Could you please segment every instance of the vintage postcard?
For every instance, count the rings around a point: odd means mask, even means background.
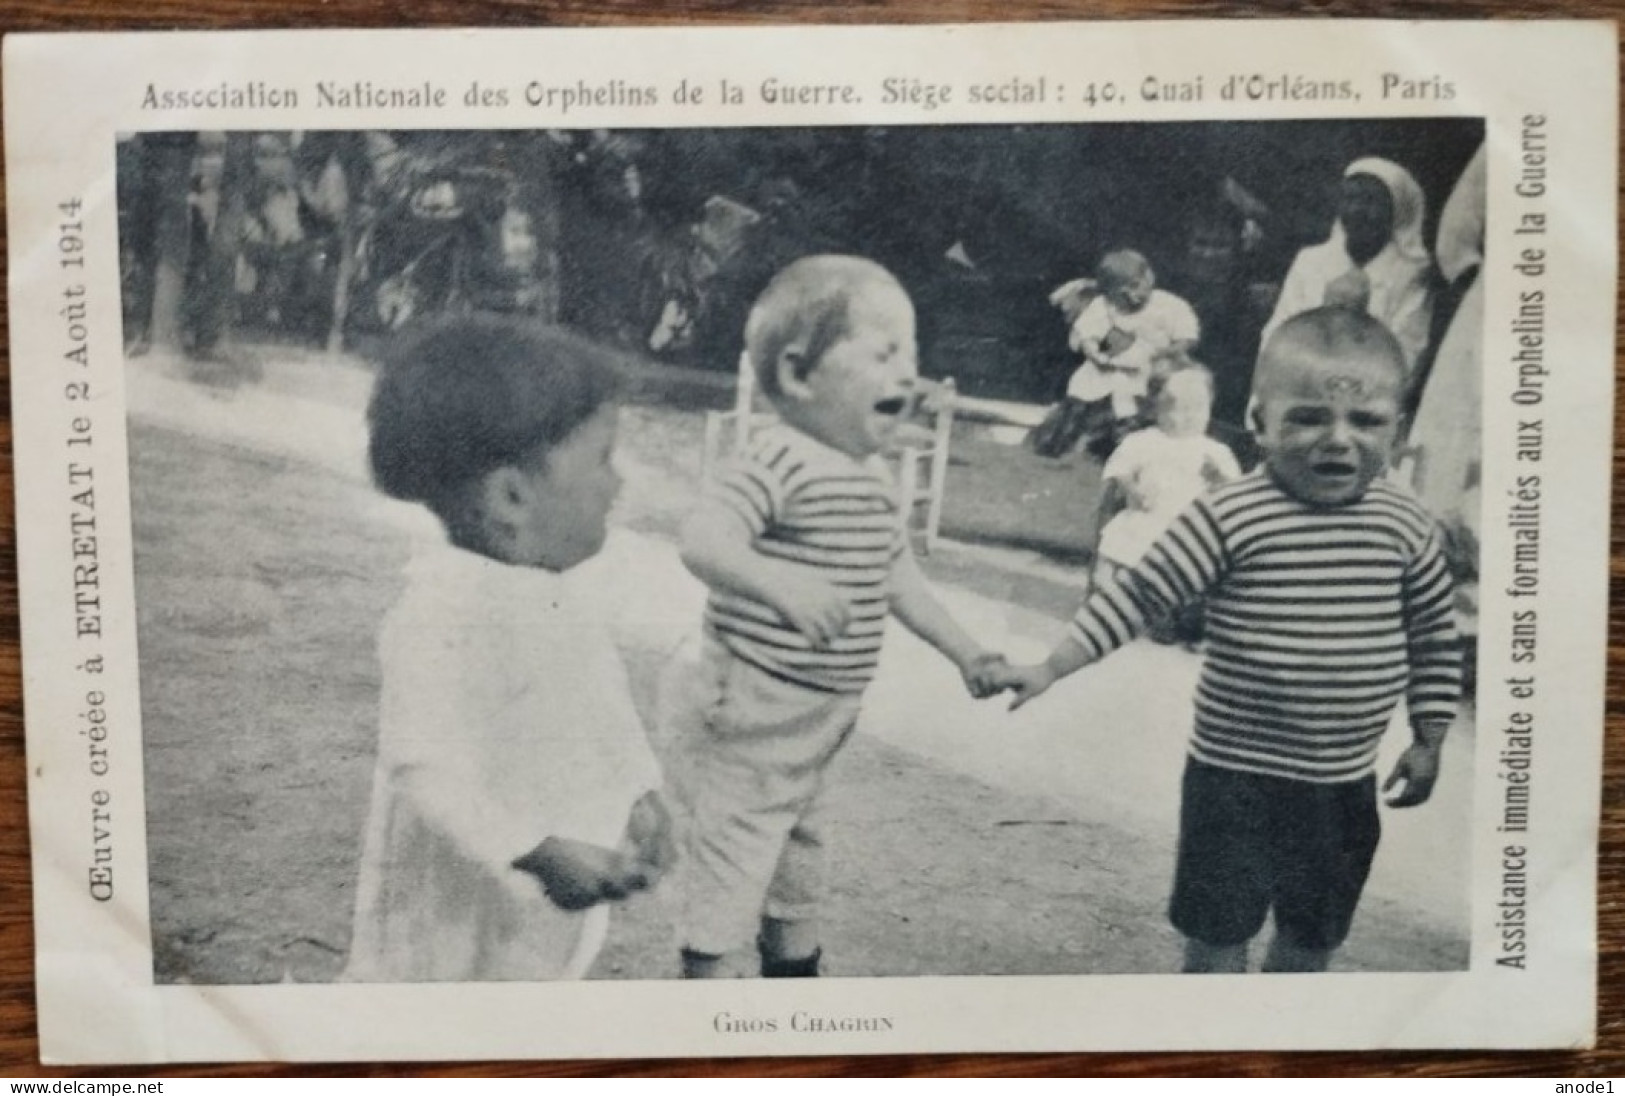
[[[1562,1047],[1593,1039],[1615,280],[1616,36],[1609,24],[1257,22],[11,36],[4,57],[12,382],[41,1052],[51,1063],[1077,1050]]]

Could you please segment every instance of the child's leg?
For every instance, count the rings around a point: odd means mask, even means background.
[[[1111,559],[1102,556],[1097,558],[1090,580],[1092,589],[1097,589],[1119,583],[1127,568]]]
[[[758,944],[761,976],[765,978],[813,977],[819,976],[822,952],[818,922],[814,921],[785,921],[764,915]]]
[[[1070,425],[1065,452],[1069,453],[1081,444],[1091,451],[1102,434],[1110,434],[1114,420],[1109,396],[1096,400],[1079,403],[1074,420]]]
[[[1085,403],[1067,395],[1057,404],[1030,436],[1031,446],[1037,455],[1049,458],[1060,458],[1065,456],[1076,443],[1084,428]]]

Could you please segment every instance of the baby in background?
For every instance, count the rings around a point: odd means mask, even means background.
[[[605,938],[608,904],[654,883],[675,857],[668,815],[657,791],[661,776],[631,702],[626,671],[591,607],[579,603],[563,574],[600,552],[620,479],[613,466],[616,363],[607,353],[567,333],[517,319],[470,316],[444,320],[393,346],[382,365],[369,409],[371,465],[378,487],[393,498],[423,504],[439,519],[446,537],[411,561],[404,592],[382,627],[378,750],[345,980],[372,982],[532,980],[581,977]]]

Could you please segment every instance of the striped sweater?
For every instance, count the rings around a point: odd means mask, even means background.
[[[706,624],[733,654],[776,678],[807,688],[830,693],[860,693],[874,676],[889,608],[889,582],[892,565],[905,548],[895,488],[878,459],[862,463],[781,423],[758,432],[742,455],[712,485],[709,496],[742,518],[753,535],[755,549],[767,557],[813,567],[847,595],[851,618],[846,631],[826,647],[815,649],[775,608],[749,598],[713,588],[707,604]]]
[[[1191,755],[1216,766],[1321,783],[1355,780],[1373,770],[1378,743],[1400,698],[1407,698],[1412,724],[1448,724],[1454,717],[1460,689],[1460,654],[1453,619],[1453,593],[1435,522],[1409,493],[1383,481],[1373,483],[1361,500],[1338,507],[1317,507],[1292,499],[1261,469],[1194,502],[1118,585],[1105,584],[1092,594],[1072,624],[1071,635],[1096,659],[1135,637],[1156,616],[1206,596],[1206,650],[1197,693]]]

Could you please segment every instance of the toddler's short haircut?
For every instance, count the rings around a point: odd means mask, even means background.
[[[1121,249],[1109,252],[1102,256],[1096,268],[1096,279],[1104,292],[1127,285],[1146,275],[1154,275],[1150,262],[1139,252],[1129,249]]]
[[[368,411],[370,464],[377,487],[394,498],[426,504],[444,518],[456,495],[479,476],[557,446],[615,394],[620,380],[616,356],[578,336],[518,317],[470,315],[442,319],[396,341],[384,353]]]
[[[1403,391],[1408,378],[1404,355],[1398,341],[1383,323],[1361,310],[1340,306],[1324,306],[1298,314],[1285,321],[1273,332],[1263,347],[1254,384],[1254,392],[1261,398],[1289,372],[1310,362],[1333,362],[1356,359],[1390,364],[1398,389]]]
[[[796,260],[775,275],[754,303],[746,324],[744,346],[749,364],[755,371],[758,387],[774,401],[781,396],[777,366],[787,351],[794,351],[799,358],[798,377],[810,373],[828,350],[850,333],[851,302],[862,292],[884,285],[902,291],[897,279],[880,265],[868,259],[845,255],[819,255]]]

